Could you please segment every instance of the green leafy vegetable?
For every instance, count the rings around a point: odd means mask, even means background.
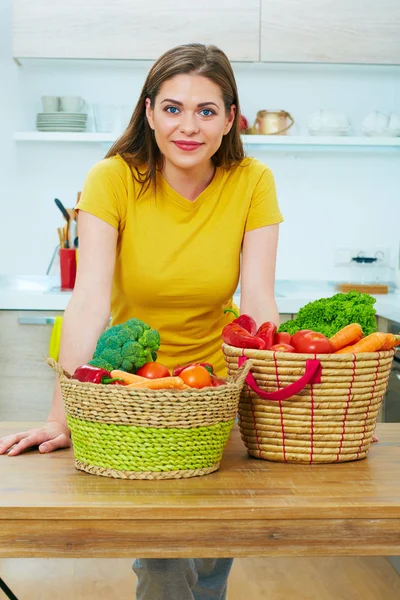
[[[99,337],[92,359],[88,364],[108,370],[121,370],[129,372],[135,372],[145,364],[156,360],[157,356],[156,352],[159,348],[160,344],[160,336],[158,332],[139,319],[133,318],[122,324],[116,325],[105,330]]]
[[[356,291],[352,291],[348,293],[338,293],[328,298],[322,298],[307,304],[299,310],[297,317],[293,320],[283,323],[278,330],[281,332],[286,331],[292,335],[297,331],[304,329],[309,329],[323,334],[329,338],[345,326],[352,323],[359,323],[365,336],[377,331],[376,312],[373,306],[377,300],[368,294],[362,293]]]

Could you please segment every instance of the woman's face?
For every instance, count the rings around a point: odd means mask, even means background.
[[[223,136],[229,132],[234,120],[236,107],[232,105],[228,115],[226,112],[220,88],[208,78],[193,74],[180,74],[168,80],[163,83],[155,100],[155,105],[153,110],[150,105],[150,99],[146,99],[146,114],[150,127],[154,130],[156,142],[165,159],[177,168],[182,169],[190,169],[199,165],[208,163],[220,146]]]

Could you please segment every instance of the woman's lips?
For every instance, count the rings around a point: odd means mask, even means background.
[[[197,149],[203,144],[201,143],[196,142],[180,141],[174,141],[173,143],[180,149],[184,151],[192,151]]]

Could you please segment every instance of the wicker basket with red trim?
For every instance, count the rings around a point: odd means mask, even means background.
[[[306,463],[329,463],[362,459],[366,457],[371,443],[382,398],[385,393],[394,354],[394,350],[371,353],[319,355],[312,355],[237,348],[225,344],[223,348],[230,376],[248,359],[252,359],[252,367],[242,391],[239,406],[239,425],[243,441],[251,456],[274,461]]]

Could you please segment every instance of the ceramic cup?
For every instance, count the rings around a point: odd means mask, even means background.
[[[54,96],[42,96],[41,101],[42,99],[43,112],[47,113],[50,112],[56,112],[60,111],[60,97]]]
[[[61,112],[80,112],[85,105],[84,99],[78,96],[62,96],[61,99]]]
[[[118,121],[117,108],[115,105],[107,104],[93,104],[93,111],[95,128],[97,132],[111,132],[115,131],[118,127]]]
[[[393,135],[397,135],[396,136],[400,135],[400,115],[393,113],[392,113],[389,120],[388,127],[388,132]]]
[[[382,135],[386,133],[387,128],[389,120],[389,117],[383,113],[377,111],[373,111],[367,115],[363,121],[361,129],[367,135]]]

